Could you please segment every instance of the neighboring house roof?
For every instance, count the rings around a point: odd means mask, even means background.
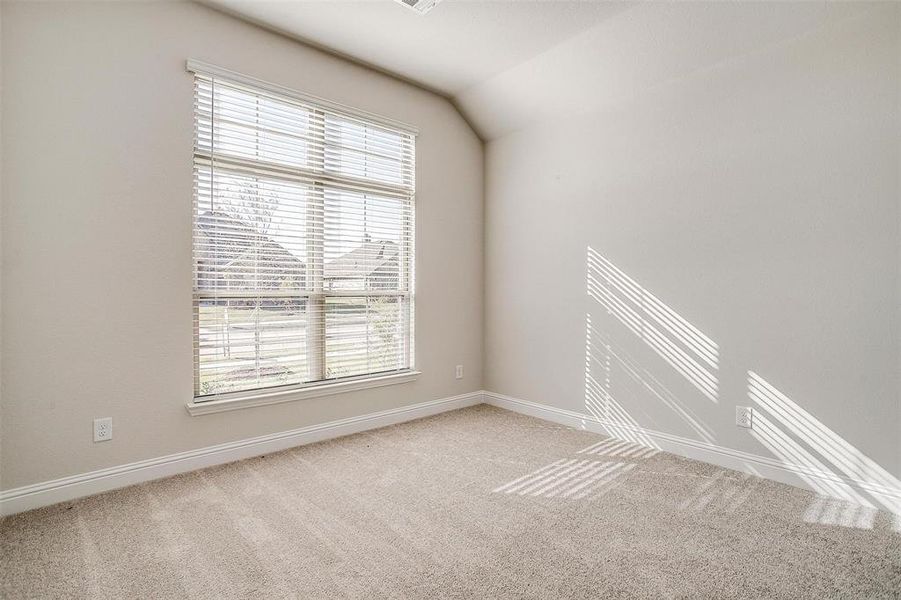
[[[393,262],[395,265],[399,252],[398,245],[389,241],[365,241],[357,248],[325,264],[325,271],[324,275],[326,279],[358,279],[368,277]]]
[[[235,217],[220,211],[207,211],[197,218],[197,232],[208,240],[200,262],[200,269],[221,276],[237,275],[239,279],[249,274],[245,266],[251,263],[263,266],[271,278],[282,270],[286,277],[304,276],[306,264],[280,244]],[[399,251],[398,244],[388,241],[364,241],[356,248],[324,264],[324,278],[331,280],[361,279],[396,268]]]
[[[216,267],[227,270],[229,266],[236,264],[248,259],[255,260],[258,253],[263,255],[263,262],[290,267],[293,273],[298,266],[305,266],[304,262],[281,245],[255,230],[238,219],[220,211],[208,211],[198,217],[198,228],[200,233],[210,240],[210,251],[204,256],[203,263],[209,267]]]
[[[234,217],[223,212],[209,211],[199,216],[197,221],[198,249],[198,285],[207,289],[245,289],[249,286],[259,289],[301,288],[306,278],[306,264],[280,244]]]

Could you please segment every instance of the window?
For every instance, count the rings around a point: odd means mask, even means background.
[[[408,372],[413,368],[414,168],[414,132],[397,124],[239,76],[225,76],[214,68],[207,69],[188,63],[195,76],[194,204],[193,220],[195,403],[265,389],[288,389],[369,376]]]

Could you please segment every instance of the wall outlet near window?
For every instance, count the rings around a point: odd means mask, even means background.
[[[747,407],[737,406],[736,409],[735,422],[736,426],[751,429],[753,428],[753,407]]]
[[[98,418],[93,421],[93,442],[99,442],[111,440],[113,436],[112,427],[112,419],[110,416],[105,418]]]
[[[458,379],[462,379],[463,377],[463,366],[461,365],[456,365],[455,372],[455,378]]]

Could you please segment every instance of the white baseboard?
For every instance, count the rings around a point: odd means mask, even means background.
[[[658,449],[674,454],[822,493],[832,491],[835,496],[845,500],[860,497],[874,506],[901,515],[901,487],[889,487],[872,482],[855,479],[733,449],[652,430],[604,421],[592,415],[548,406],[491,392],[483,391],[484,403],[553,422],[605,435],[652,445]]]
[[[592,415],[556,408],[487,391],[479,391],[403,407],[170,455],[21,487],[0,492],[0,517],[169,476],[399,423],[482,403],[607,436],[648,441],[660,450],[815,491],[843,486],[882,508],[901,514],[901,489],[812,470],[805,467],[708,443],[647,429],[606,422]],[[823,486],[813,486],[810,482],[822,482]]]
[[[363,415],[170,455],[21,487],[0,492],[0,516],[12,514],[194,470],[270,453],[298,446],[395,424],[482,403],[482,392],[473,392],[461,395]]]

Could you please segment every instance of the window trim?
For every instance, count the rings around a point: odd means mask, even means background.
[[[409,347],[410,365],[407,369],[377,373],[367,373],[335,379],[327,379],[277,387],[242,390],[209,396],[192,395],[192,399],[186,403],[186,409],[191,416],[195,416],[288,402],[412,382],[418,378],[422,371],[416,370],[415,357],[412,350],[415,346],[413,323],[408,321],[409,332],[405,341]],[[388,128],[417,137],[419,132],[418,128],[403,122],[385,117],[239,73],[200,61],[189,59],[186,63],[186,71],[190,73],[227,79],[233,83],[309,103],[328,111],[335,111],[371,124]],[[379,295],[413,297],[412,289],[406,292],[392,293],[378,293],[351,291],[344,293],[334,291],[327,294],[311,294],[324,298],[328,296],[366,296]],[[381,186],[378,182],[360,182],[373,191],[389,195],[400,194],[400,190],[388,185]],[[317,173],[315,178],[318,183],[330,182],[332,178],[326,173]],[[343,187],[353,183],[352,178],[334,181]],[[415,254],[408,257],[415,262]]]
[[[318,397],[406,383],[414,381],[419,377],[421,371],[411,369],[382,375],[363,375],[334,380],[329,380],[261,390],[232,392],[233,396],[224,394],[213,400],[197,402],[193,400],[185,405],[190,416],[196,416],[301,400]]]

